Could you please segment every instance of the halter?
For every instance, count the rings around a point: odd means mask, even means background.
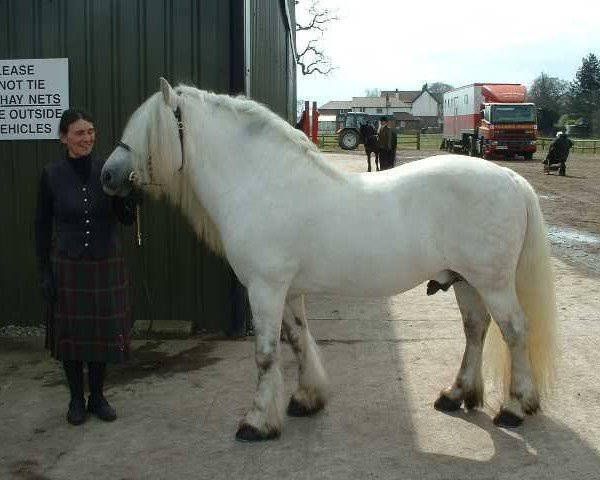
[[[176,119],[178,128],[181,152],[182,161],[178,171],[181,172],[185,164],[185,154],[183,137],[184,125],[182,121],[180,107],[178,106],[176,110],[173,112]],[[152,165],[151,156],[148,156],[147,163],[147,167],[150,178],[151,183],[149,184],[154,184],[152,172]],[[133,152],[130,146],[121,140],[117,142],[117,146],[122,148],[129,152]]]

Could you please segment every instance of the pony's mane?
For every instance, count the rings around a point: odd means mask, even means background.
[[[209,103],[218,108],[229,110],[239,118],[246,120],[252,130],[260,134],[271,133],[285,142],[287,147],[291,146],[301,153],[300,158],[295,157],[294,162],[303,161],[310,165],[317,167],[328,176],[339,181],[344,181],[345,177],[343,173],[324,159],[315,145],[303,132],[293,127],[278,115],[265,106],[242,95],[234,97],[201,90],[190,86],[180,85],[174,90],[184,97],[189,97]]]
[[[173,205],[179,208],[190,222],[198,237],[204,240],[208,247],[218,254],[223,255],[224,249],[218,229],[202,204],[187,175],[180,175],[178,171],[181,159],[181,148],[175,117],[170,107],[165,104],[161,92],[157,92],[141,105],[132,116],[123,135],[124,140],[131,145],[135,145],[134,167],[141,175],[143,183],[151,183],[152,177],[160,183],[161,189],[148,189],[152,196],[159,197],[163,193]],[[300,164],[317,168],[329,177],[343,183],[348,179],[342,172],[323,159],[317,148],[303,132],[294,128],[276,114],[260,103],[242,96],[233,97],[200,90],[192,86],[180,85],[175,88],[175,92],[182,97],[181,107],[184,124],[186,112],[185,105],[186,101],[196,101],[205,102],[216,108],[231,111],[238,119],[245,120],[248,129],[257,134],[272,135],[284,142],[287,151],[300,153],[291,157],[296,167]],[[188,135],[184,135],[187,162],[196,157],[194,143]],[[150,131],[146,132],[136,127],[140,120],[146,120],[141,123],[150,125]],[[146,163],[148,158],[152,159],[151,166]]]
[[[164,196],[176,207],[180,209],[183,214],[188,220],[199,238],[203,240],[210,249],[219,255],[224,255],[224,249],[219,231],[206,210],[199,200],[194,188],[190,183],[187,175],[180,175],[178,171],[179,165],[173,164],[180,161],[180,143],[176,123],[173,112],[164,102],[160,92],[150,97],[134,114],[128,124],[123,136],[130,145],[136,145],[134,159],[134,169],[141,174],[142,182],[151,185],[148,191],[153,197],[158,198]],[[134,128],[140,123],[138,119],[144,119],[150,127],[150,131],[144,134],[143,130]],[[152,177],[157,181],[160,188],[152,188]],[[186,141],[186,150],[190,147],[192,142]],[[148,157],[153,160],[150,167],[147,161]]]

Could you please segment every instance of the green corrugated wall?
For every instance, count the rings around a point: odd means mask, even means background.
[[[0,59],[41,58],[69,58],[70,105],[88,109],[94,117],[98,131],[96,153],[106,157],[118,139],[129,116],[141,102],[158,89],[158,76],[165,76],[172,84],[185,83],[221,93],[242,93],[244,89],[244,0],[0,0]],[[176,319],[193,321],[198,329],[216,331],[225,329],[232,315],[231,294],[233,276],[226,262],[214,256],[201,245],[180,215],[166,204],[146,201],[142,210],[143,247],[135,247],[133,227],[121,231],[133,285],[134,316],[141,319]],[[0,219],[3,227],[0,236],[0,324],[40,324],[42,319],[43,306],[36,285],[33,220],[38,179],[44,165],[61,157],[59,141],[0,141]],[[295,117],[295,73],[285,8],[286,1],[293,12],[293,0],[252,0],[251,71],[250,95],[265,104],[290,121]]]

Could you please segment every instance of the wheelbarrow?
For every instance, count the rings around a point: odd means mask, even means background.
[[[549,175],[553,172],[557,171],[560,176],[566,176],[566,159],[563,161],[555,160],[551,160],[547,157],[543,163],[543,172]]]

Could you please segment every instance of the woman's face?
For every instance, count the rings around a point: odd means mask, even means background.
[[[83,119],[79,119],[69,125],[67,133],[61,133],[60,138],[62,143],[66,146],[69,156],[73,158],[76,158],[89,155],[94,145],[95,139],[95,132],[94,125],[90,122]]]

